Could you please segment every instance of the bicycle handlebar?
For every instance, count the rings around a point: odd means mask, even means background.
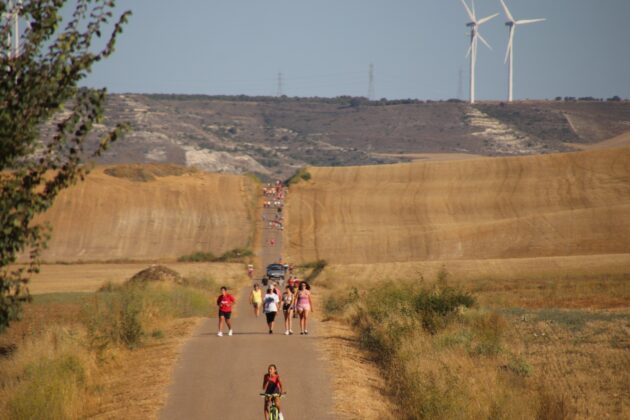
[[[272,394],[262,393],[258,394],[261,396],[268,397],[281,397],[286,395],[286,392],[281,393],[283,394],[276,393]]]

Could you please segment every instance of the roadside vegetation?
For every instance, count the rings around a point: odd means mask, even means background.
[[[501,308],[484,306],[479,296],[450,279],[447,270],[441,269],[435,281],[427,281],[420,276],[415,280],[361,282],[355,279],[339,283],[324,273],[319,284],[327,289],[324,305],[328,320],[348,324],[356,333],[356,344],[366,352],[381,370],[383,389],[400,409],[392,417],[409,419],[480,418],[497,419],[520,418],[551,419],[569,419],[589,413],[607,413],[612,417],[624,417],[625,409],[622,396],[630,378],[625,372],[628,361],[624,353],[630,346],[626,330],[630,314],[593,312],[584,310]],[[582,386],[589,388],[588,395],[579,395]],[[583,380],[582,375],[599,380]]]
[[[301,264],[297,268],[303,276],[303,280],[307,282],[307,283],[311,283],[316,280],[319,275],[321,274],[328,264],[326,260],[317,260],[317,261]]]
[[[247,259],[254,256],[254,254],[252,250],[248,248],[234,248],[234,249],[227,251],[220,256],[216,256],[210,252],[197,252],[179,257],[177,262],[243,262]]]
[[[207,315],[219,285],[211,277],[186,278],[181,284],[172,281],[132,282],[121,284],[106,283],[97,293],[59,293],[35,296],[33,304],[26,311],[24,320],[14,324],[0,338],[0,418],[13,419],[41,418],[62,419],[90,417],[100,413],[120,391],[114,392],[109,388],[126,376],[133,376],[142,366],[134,366],[134,373],[121,368],[138,352],[149,351],[182,334],[182,330],[192,325],[191,318]],[[154,363],[143,356],[142,364]]]
[[[311,176],[310,172],[308,172],[307,168],[299,168],[286,182],[286,186],[291,186],[296,184],[302,181],[308,181],[310,180],[312,176]]]

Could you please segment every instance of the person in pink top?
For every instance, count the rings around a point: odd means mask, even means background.
[[[301,335],[308,335],[308,315],[313,312],[313,308],[310,291],[308,290],[305,282],[301,282],[297,294],[297,298],[296,309],[299,315],[300,323]]]

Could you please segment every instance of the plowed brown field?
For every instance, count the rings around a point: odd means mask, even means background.
[[[84,261],[173,259],[197,251],[212,252],[217,256],[230,249],[249,246],[253,233],[253,205],[255,198],[255,183],[247,177],[199,172],[185,173],[181,175],[159,176],[147,182],[141,182],[126,178],[107,175],[102,166],[92,171],[86,180],[63,192],[43,218],[54,226],[49,248],[43,255],[43,260],[69,262]]]
[[[495,259],[630,253],[630,148],[549,155],[442,162],[422,162],[381,166],[337,168],[309,168],[313,178],[292,188],[288,205],[287,258],[293,261],[302,262],[323,259],[337,264],[361,263]]]

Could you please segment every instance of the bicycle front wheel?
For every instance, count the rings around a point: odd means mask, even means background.
[[[277,407],[274,406],[270,408],[270,414],[269,419],[272,420],[279,420],[279,413]]]

